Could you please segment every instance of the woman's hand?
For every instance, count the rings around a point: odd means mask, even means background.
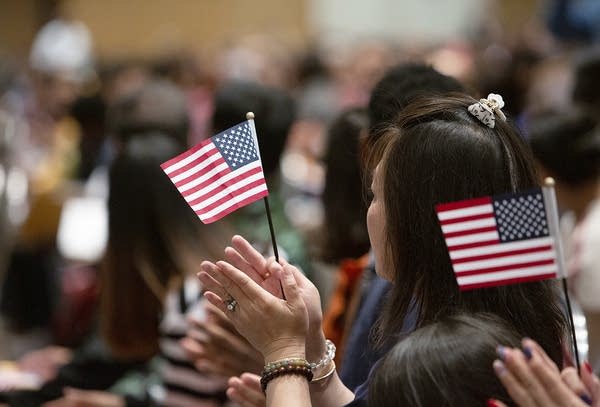
[[[207,290],[204,294],[208,301],[218,308],[229,317],[238,332],[244,336],[265,358],[265,363],[283,358],[298,357],[305,358],[305,343],[308,330],[308,313],[291,266],[287,265],[278,272],[280,281],[286,300],[281,299],[264,289],[246,274],[228,262],[220,261],[216,264],[206,261],[201,264],[202,273],[197,274]]]
[[[229,379],[227,392],[227,396],[233,401],[243,407],[266,407],[266,398],[261,388],[260,377],[254,374],[249,373],[245,373],[238,377],[233,377]]]
[[[226,315],[212,304],[206,303],[206,318],[202,320],[188,318],[190,326],[186,337],[182,339],[181,343],[187,354],[198,370],[204,372],[228,377],[240,375],[244,372],[260,373],[264,363],[262,355],[249,344],[235,329]]]
[[[593,375],[588,364],[582,373],[582,382],[573,368],[568,368],[560,372],[554,363],[537,343],[526,338],[523,342],[523,350],[499,347],[498,352],[501,360],[494,361],[494,370],[511,397],[520,407],[585,407],[589,406],[600,407],[600,385],[597,377]],[[490,399],[489,406],[505,406],[502,402]]]
[[[325,339],[322,329],[322,313],[320,296],[316,287],[304,275],[300,270],[290,265],[284,260],[280,260],[281,265],[277,263],[273,257],[266,259],[247,241],[242,237],[237,235],[232,238],[232,247],[228,247],[225,251],[226,258],[233,265],[270,293],[277,297],[282,298],[279,277],[284,267],[289,267],[300,290],[300,294],[307,308],[309,323],[309,329],[306,342],[306,356],[309,361],[314,362],[318,361],[325,353]]]

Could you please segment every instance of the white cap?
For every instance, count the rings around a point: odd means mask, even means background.
[[[92,40],[88,28],[81,22],[57,19],[49,22],[37,33],[32,46],[30,56],[30,64],[33,69],[43,72],[52,73],[58,73],[76,81],[86,80],[91,73],[93,60],[92,53]]]

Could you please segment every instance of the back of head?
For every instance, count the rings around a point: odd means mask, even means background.
[[[460,292],[435,210],[437,204],[532,189],[538,185],[531,153],[513,125],[497,117],[495,128],[489,128],[468,112],[467,107],[478,102],[473,98],[457,94],[440,98],[424,98],[404,109],[396,123],[388,129],[380,143],[385,143],[385,151],[379,165],[378,173],[382,179],[386,226],[385,234],[389,273],[395,284],[383,321],[383,332],[394,335],[400,332],[404,317],[414,300],[417,306],[417,327],[432,322],[443,316],[459,312],[488,312],[500,316],[514,327],[520,335],[535,338],[555,361],[561,361],[561,342],[564,331],[564,318],[559,308],[552,282],[538,282]]]
[[[417,330],[393,347],[376,369],[370,380],[369,391],[369,405],[381,407],[404,406],[423,407],[430,406],[453,407],[476,407],[485,405],[488,398],[494,398],[512,406],[513,404],[505,389],[495,375],[492,365],[496,357],[496,346],[501,345],[519,347],[520,336],[501,319],[489,314],[462,314],[443,319]]]
[[[600,49],[589,51],[581,57],[577,64],[575,71],[575,81],[573,91],[573,101],[581,107],[590,111],[596,114],[600,111]]]
[[[323,260],[331,262],[338,262],[345,258],[356,258],[365,254],[369,248],[369,239],[366,227],[366,216],[367,206],[362,185],[362,171],[359,152],[359,139],[361,134],[367,127],[367,121],[366,112],[362,109],[353,109],[342,112],[331,125],[328,132],[328,142],[324,162],[326,169],[325,185],[322,195],[322,199],[325,213],[324,220],[323,235],[325,239]]]
[[[130,137],[149,132],[157,131],[174,139],[182,146],[186,146],[188,142],[188,135],[189,123],[187,106],[184,94],[172,83],[162,80],[154,80],[146,83],[140,88],[116,101],[114,106],[110,107],[108,114],[109,124],[119,146],[126,144]]]
[[[225,238],[219,239],[221,235],[218,226],[202,225],[195,214],[180,195],[159,166],[164,162],[182,152],[184,148],[169,136],[158,132],[150,132],[130,137],[110,167],[108,208],[109,218],[109,238],[102,271],[101,324],[102,333],[116,356],[142,358],[152,356],[158,347],[158,324],[164,297],[170,284],[192,271],[202,258],[216,258],[224,246]]]
[[[212,122],[212,130],[215,135],[245,120],[247,112],[252,111],[255,115],[255,123],[263,169],[267,179],[278,169],[281,156],[292,124],[295,118],[295,107],[292,98],[282,90],[277,89],[250,82],[235,81],[226,84],[218,89],[215,96],[214,111]]]
[[[398,113],[410,103],[419,97],[445,94],[451,92],[461,92],[466,89],[454,78],[440,73],[430,66],[418,63],[407,63],[395,67],[387,71],[383,78],[378,82],[372,92],[368,107],[369,119],[372,131],[371,137],[376,136],[378,132],[376,130],[397,118]]]
[[[557,115],[553,114],[533,120],[529,133],[529,142],[536,159],[549,173],[559,181],[574,186],[591,181],[597,181],[600,175],[600,127],[597,119],[581,112],[570,112]]]

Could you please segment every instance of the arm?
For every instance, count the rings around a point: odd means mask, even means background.
[[[199,278],[207,289],[206,298],[228,316],[235,327],[253,346],[263,354],[266,362],[283,358],[306,357],[311,361],[319,360],[325,352],[325,341],[321,328],[322,313],[318,291],[296,268],[285,263],[281,265],[266,260],[258,253],[242,238],[238,236],[232,240],[234,247],[226,249],[226,254],[231,263],[223,262],[214,263],[204,262]],[[309,406],[311,397],[316,405],[342,406],[354,398],[351,392],[344,386],[335,374],[316,387],[312,384],[309,395],[309,385],[303,377],[286,376],[272,380],[267,387],[267,402],[271,405],[272,400],[281,404],[288,394],[293,393],[299,405]],[[234,298],[238,305],[234,310],[227,310],[226,303],[229,298]],[[280,282],[285,296],[280,296]]]
[[[225,250],[228,260],[254,280],[259,282],[264,287],[275,295],[280,296],[280,286],[278,282],[270,282],[269,280],[281,275],[282,267],[272,259],[268,260],[264,259],[246,240],[239,236],[235,236],[232,240],[232,247]],[[326,352],[325,337],[322,328],[322,313],[320,296],[316,287],[295,267],[291,266],[283,260],[282,265],[291,271],[306,307],[308,315],[308,331],[306,339],[306,357],[308,361],[315,362],[321,359]],[[309,387],[313,407],[324,406],[328,407],[343,406],[354,399],[354,394],[344,386],[336,371],[332,376],[318,382],[312,382]]]

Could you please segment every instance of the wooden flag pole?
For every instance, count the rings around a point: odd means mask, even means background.
[[[548,213],[549,226],[551,234],[555,237],[556,245],[557,259],[561,277],[564,296],[566,304],[574,351],[574,356],[578,373],[580,370],[580,361],[572,309],[568,290],[567,279],[564,257],[559,230],[558,211],[556,201],[556,197],[554,188],[555,182],[553,178],[547,177],[544,181],[544,186],[546,209]]]

